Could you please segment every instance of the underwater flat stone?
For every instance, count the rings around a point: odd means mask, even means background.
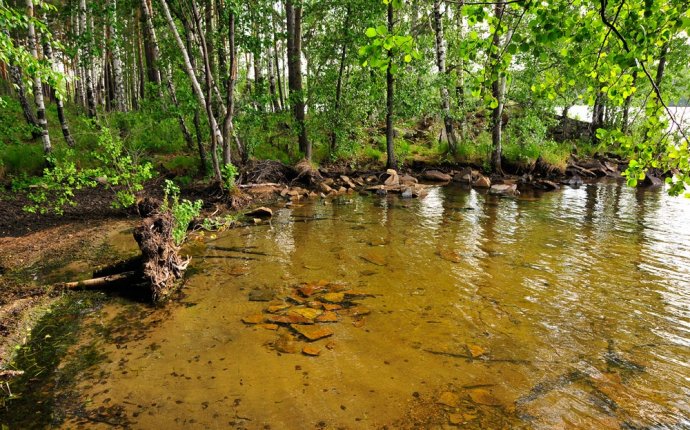
[[[245,216],[252,218],[270,218],[273,216],[273,212],[270,208],[264,207],[260,207],[245,213]]]
[[[331,311],[327,311],[316,317],[315,321],[318,322],[324,323],[331,322],[337,322],[338,320],[338,316],[335,312]]]
[[[347,291],[343,291],[347,299],[356,299],[360,298],[373,297],[374,295],[363,291],[353,290],[345,290]]]
[[[451,407],[455,407],[457,406],[459,401],[459,397],[458,395],[454,393],[449,391],[444,391],[439,397],[437,401],[437,403]]]
[[[245,324],[258,324],[263,322],[265,318],[263,314],[253,314],[255,315],[251,315],[243,317],[242,320]]]
[[[328,293],[321,296],[321,299],[327,302],[334,303],[339,303],[343,301],[345,297],[344,293]]]
[[[313,320],[304,317],[299,315],[267,315],[264,320],[270,323],[281,324],[312,324]]]
[[[324,287],[320,285],[309,284],[298,288],[298,290],[303,296],[308,297],[309,297],[318,292],[324,289]]]
[[[307,306],[314,309],[323,309],[324,305],[324,304],[318,301],[310,301],[306,303]]]
[[[281,304],[271,305],[266,309],[269,313],[274,313],[287,309],[291,307],[291,305],[284,303]]]
[[[290,316],[297,315],[308,319],[313,320],[319,316],[324,312],[317,309],[310,308],[306,308],[293,308],[288,311],[287,315]]]
[[[333,311],[342,309],[342,306],[338,304],[330,303],[323,303],[322,306],[324,310],[329,311]]]
[[[258,301],[267,302],[273,300],[275,297],[275,291],[267,289],[255,289],[249,292],[249,301]]]
[[[360,256],[363,260],[372,264],[379,266],[386,266],[386,261],[384,257],[380,255],[373,253],[370,252]]]
[[[266,323],[262,324],[260,324],[259,327],[269,330],[271,330],[273,331],[278,329],[280,327],[276,324]]]
[[[282,353],[293,354],[298,352],[302,349],[302,345],[297,341],[293,335],[289,334],[281,334],[278,338],[273,344],[274,349]]]
[[[370,309],[364,306],[354,306],[354,307],[342,310],[339,313],[346,316],[356,317],[368,315],[372,312],[371,311]]]
[[[469,394],[472,401],[477,404],[489,406],[499,406],[503,403],[497,398],[490,392],[490,391],[480,388],[470,390]]]
[[[320,348],[310,345],[306,345],[302,350],[302,351],[305,355],[312,356],[318,356],[320,355],[322,350]]]
[[[291,324],[290,327],[298,333],[307,338],[308,340],[313,341],[327,337],[331,336],[335,333],[329,328],[318,325],[310,325],[312,326],[296,324]]]

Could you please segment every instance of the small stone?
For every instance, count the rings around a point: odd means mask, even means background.
[[[242,318],[242,322],[246,324],[258,324],[263,322],[265,318],[263,314],[253,314],[255,315],[250,315]]]
[[[380,255],[370,252],[368,253],[360,256],[362,259],[372,264],[379,266],[384,266],[386,265],[386,261],[384,257]]]
[[[323,300],[327,302],[334,303],[339,303],[343,301],[345,297],[345,293],[326,293],[320,298]]]
[[[255,289],[249,292],[249,301],[258,301],[267,302],[272,300],[275,296],[275,292],[271,290],[267,289]]]
[[[324,304],[318,301],[309,301],[308,303],[307,301],[307,306],[314,309],[323,309],[323,306]]]
[[[364,306],[360,305],[361,306],[355,306],[351,308],[339,311],[341,315],[343,315],[353,317],[358,317],[368,315],[372,312],[371,311],[370,309]]]
[[[312,356],[318,356],[320,355],[322,350],[320,348],[310,345],[306,345],[302,350],[302,351],[305,355]]]
[[[503,403],[492,394],[492,393],[485,389],[478,388],[476,389],[470,390],[470,398],[474,403],[489,406],[499,406]]]
[[[303,296],[308,297],[309,297],[319,291],[323,290],[323,286],[311,284],[309,284],[299,288],[298,290]]]
[[[336,346],[335,342],[331,341],[326,344],[326,349],[330,350],[334,350]]]
[[[400,184],[404,185],[408,185],[417,184],[418,180],[412,176],[410,175],[405,174],[405,175],[400,176]]]
[[[336,322],[338,321],[338,317],[336,313],[332,311],[327,311],[322,314],[316,317],[316,322],[324,323],[331,322]]]
[[[455,425],[461,424],[465,421],[464,418],[463,414],[460,414],[452,413],[450,414],[449,415],[449,423]]]
[[[317,325],[307,326],[308,325],[291,324],[290,327],[297,332],[309,340],[314,341],[326,337],[332,336],[335,333],[329,328]]]
[[[332,187],[330,187],[325,181],[319,184],[319,190],[323,193],[327,194],[332,191]]]
[[[442,393],[437,401],[437,403],[451,407],[456,407],[458,404],[459,400],[459,396],[456,394],[452,392],[448,391]]]
[[[407,187],[402,191],[401,196],[401,198],[406,199],[414,198],[413,197],[413,192],[411,188]]]
[[[353,320],[352,325],[356,328],[360,328],[364,326],[366,322],[365,319],[361,318],[362,319],[357,319]]]
[[[478,345],[468,345],[468,349],[470,353],[473,358],[477,358],[486,354],[486,349]]]
[[[275,331],[280,327],[276,324],[266,323],[264,324],[260,324],[259,327],[269,330]]]
[[[342,306],[337,304],[329,303],[324,303],[323,305],[323,309],[327,311],[333,311],[342,309]]]
[[[290,334],[282,334],[273,344],[274,349],[282,353],[294,354],[301,350],[300,345],[296,340],[294,336]]]

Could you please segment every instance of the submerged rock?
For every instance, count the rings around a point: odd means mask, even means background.
[[[486,389],[478,388],[470,390],[469,394],[472,401],[477,404],[489,406],[498,406],[502,405],[502,402]]]
[[[327,337],[332,336],[334,333],[332,329],[318,325],[311,325],[291,324],[290,327],[296,332],[300,334],[306,338],[310,341],[313,341]]]
[[[302,349],[302,353],[309,356],[318,356],[320,355],[322,350],[319,348],[311,345],[307,345]]]
[[[384,180],[384,185],[389,186],[394,185],[396,186],[400,184],[400,179],[397,173],[394,169],[388,169],[385,173],[389,176]]]
[[[253,289],[249,294],[249,301],[263,301],[267,302],[273,300],[275,297],[275,293],[273,290],[265,289]]]
[[[293,354],[298,352],[302,349],[300,343],[296,341],[295,337],[290,334],[286,333],[279,336],[277,340],[273,342],[273,348],[277,351],[282,353]]]
[[[439,404],[451,407],[456,407],[458,404],[460,399],[458,395],[454,393],[449,391],[446,391],[442,393],[437,401]]]
[[[491,194],[506,195],[515,195],[519,194],[516,184],[498,184],[496,185],[492,185],[489,191]]]

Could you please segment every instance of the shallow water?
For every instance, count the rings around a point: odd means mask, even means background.
[[[278,209],[271,223],[197,238],[185,251],[193,256],[193,267],[182,298],[159,310],[136,304],[111,303],[86,318],[79,345],[96,347],[103,358],[82,375],[73,393],[82,406],[65,417],[64,428],[109,426],[113,423],[134,428],[361,429],[435,428],[456,423],[460,428],[593,429],[690,428],[690,200],[668,197],[661,191],[636,191],[614,184],[598,184],[536,196],[502,198],[453,187],[435,188],[422,200],[354,196],[330,202],[312,201],[298,207]],[[299,349],[308,344],[322,350],[318,358],[275,350],[292,330],[243,323],[241,318],[260,313],[304,284],[325,285],[334,291],[353,290],[371,295],[353,301],[371,312],[359,316],[340,310],[339,322],[325,323],[334,335],[310,343],[298,337],[294,342]],[[254,289],[275,291],[274,303],[248,301]]]

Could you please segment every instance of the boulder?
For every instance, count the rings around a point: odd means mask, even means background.
[[[489,191],[491,194],[504,195],[518,195],[519,193],[517,189],[517,184],[498,184],[496,185],[492,185]]]
[[[418,180],[414,177],[410,175],[405,174],[400,177],[400,184],[405,185],[409,185],[418,183]]]
[[[490,188],[491,186],[491,181],[489,178],[482,175],[479,175],[477,179],[474,181],[472,185],[477,188]]]
[[[319,184],[319,190],[323,193],[328,194],[332,189],[328,183],[326,182],[328,181],[324,181]],[[332,179],[331,182],[332,184]]]
[[[425,180],[435,182],[448,182],[453,178],[449,175],[444,173],[437,170],[431,170],[424,172],[423,177]]]
[[[471,184],[472,182],[472,169],[469,167],[467,167],[456,173],[453,177],[453,181],[462,183]]]
[[[576,174],[564,181],[562,182],[566,185],[568,185],[572,187],[578,187],[582,185],[583,185],[583,181],[581,177]]]
[[[270,218],[273,216],[273,212],[270,208],[264,207],[260,207],[245,213],[245,216],[252,218],[256,218],[265,219]]]
[[[534,182],[533,185],[535,188],[547,191],[552,191],[557,190],[561,187],[555,183],[551,181],[543,179]]]
[[[392,169],[388,169],[386,172],[387,176],[388,175],[384,182],[384,184],[388,186],[393,185],[398,185],[400,184],[400,180],[398,175],[396,171]]]
[[[663,180],[655,176],[648,174],[647,174],[642,182],[639,183],[639,187],[646,188],[654,188],[659,187],[663,185]]]
[[[401,196],[401,197],[406,199],[414,197],[413,196],[413,191],[411,188],[407,187],[402,191]]]

